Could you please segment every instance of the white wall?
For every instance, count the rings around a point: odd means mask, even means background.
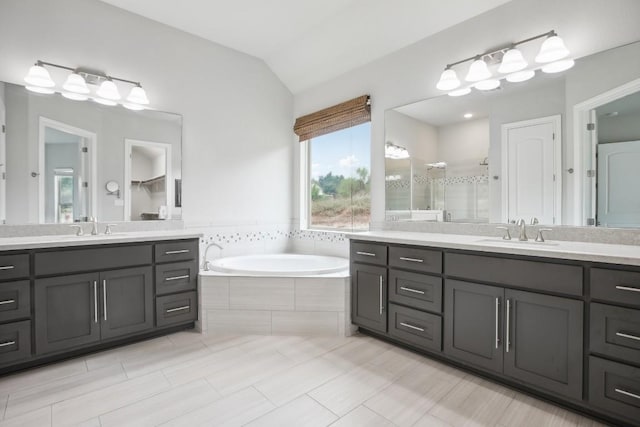
[[[488,157],[489,147],[489,118],[478,119],[461,122],[450,125],[438,127],[438,160],[447,162],[447,177],[454,176],[478,175],[486,171],[485,167],[478,164],[485,158]]]
[[[291,130],[293,122],[292,95],[262,61],[257,59],[94,0],[1,0],[0,5],[0,80],[20,84],[29,66],[39,59],[71,66],[83,66],[103,70],[111,75],[140,81],[146,90],[154,108],[183,114],[183,217],[188,225],[228,224],[289,223],[292,210],[292,164],[294,144]]]
[[[437,161],[438,150],[437,129],[433,126],[401,113],[393,110],[386,111],[385,122],[385,128],[386,141],[406,148],[412,159],[418,159],[430,162]]]
[[[640,14],[640,3],[636,0],[614,0],[604,2],[600,0],[515,0],[470,20],[434,35],[385,57],[296,95],[294,99],[294,112],[296,117],[366,93],[372,96],[372,226],[377,227],[384,218],[384,114],[387,109],[439,95],[435,85],[445,64],[515,41],[554,29],[562,36],[574,55],[579,57],[640,39],[640,28],[637,24],[637,18]],[[567,169],[572,164],[571,153],[566,153],[563,169]],[[565,186],[572,187],[570,181]]]

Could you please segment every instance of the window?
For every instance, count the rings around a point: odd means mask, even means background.
[[[350,230],[368,230],[370,220],[370,143],[371,137],[369,96],[365,95],[360,97],[297,119],[293,130],[299,135],[301,143],[301,226],[315,229]]]

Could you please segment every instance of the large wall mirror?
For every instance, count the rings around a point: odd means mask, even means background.
[[[90,102],[80,102],[67,99],[58,94],[42,95],[27,91],[23,86],[0,82],[0,123],[7,123],[0,139],[0,223],[12,224],[67,223],[86,221],[93,217],[101,221],[123,221],[181,219],[181,151],[182,117],[176,114],[150,110],[132,111],[119,106],[109,107]]]
[[[532,80],[520,83],[504,82],[498,90],[476,91],[461,97],[441,96],[387,110],[385,114],[385,192],[387,220],[416,220],[489,223],[512,223],[518,220],[549,225],[593,225],[611,227],[640,227],[640,103],[640,41],[578,59],[574,68],[559,74],[538,73]]]

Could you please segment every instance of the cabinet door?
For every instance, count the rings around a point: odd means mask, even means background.
[[[98,286],[99,274],[81,274],[35,280],[34,289],[35,317],[34,315],[36,354],[42,354],[69,349],[96,342],[100,339],[100,326],[98,316]]]
[[[387,291],[386,268],[382,267],[363,265],[355,263],[352,266],[352,320],[354,324],[373,330],[381,332],[386,332],[387,328],[387,314],[386,309]]]
[[[143,331],[153,328],[154,311],[152,271],[151,267],[141,267],[104,272],[100,274],[101,292],[101,337],[105,339]]]
[[[583,302],[575,300],[514,290],[504,290],[508,308],[506,315],[505,328],[508,332],[505,348],[504,374],[530,384],[571,398],[580,399],[582,395],[583,337]]]
[[[504,290],[501,288],[453,280],[445,280],[445,331],[444,352],[458,359],[492,371],[502,372],[503,354],[501,334],[501,308]]]

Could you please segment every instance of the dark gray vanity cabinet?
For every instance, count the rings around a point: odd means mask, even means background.
[[[31,300],[30,283],[28,279],[30,270],[30,262],[28,253],[12,252],[0,253],[0,366],[27,360],[31,357]]]
[[[357,325],[379,332],[387,332],[387,311],[386,307],[387,281],[387,272],[385,267],[354,263],[351,270],[352,296],[352,322]]]

